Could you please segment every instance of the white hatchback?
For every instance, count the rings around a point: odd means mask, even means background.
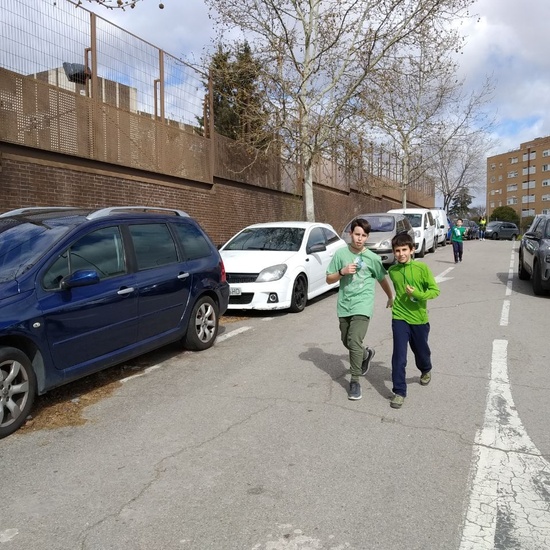
[[[339,282],[329,286],[326,282],[326,270],[336,250],[346,245],[330,225],[316,222],[288,221],[256,224],[244,228],[220,248],[220,253],[224,263],[230,288],[230,296],[228,309],[245,309],[268,310],[289,309],[293,312],[300,312],[305,308],[307,301],[333,288],[338,288]]]

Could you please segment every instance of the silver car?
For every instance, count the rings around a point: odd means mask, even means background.
[[[371,231],[366,247],[380,256],[382,263],[386,266],[392,265],[395,261],[391,245],[391,241],[394,236],[400,233],[406,232],[411,236],[414,242],[414,231],[409,220],[404,214],[398,213],[368,213],[355,216],[345,227],[340,237],[347,243],[350,244],[350,231],[352,222],[357,218],[361,218],[367,220],[371,227]]]
[[[495,240],[504,239],[516,240],[516,239],[520,233],[519,229],[516,224],[510,222],[500,221],[491,221],[486,225],[485,239],[491,239]]]

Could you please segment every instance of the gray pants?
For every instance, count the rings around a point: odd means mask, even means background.
[[[342,343],[349,351],[350,367],[351,381],[358,381],[362,373],[361,367],[364,356],[364,348],[363,341],[366,335],[370,321],[369,317],[361,315],[355,315],[348,317],[339,317],[339,323]]]

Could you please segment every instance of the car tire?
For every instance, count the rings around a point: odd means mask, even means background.
[[[210,348],[214,343],[217,336],[219,325],[219,308],[212,298],[208,296],[201,296],[193,308],[184,342],[184,347],[193,351],[201,351]]]
[[[33,404],[37,389],[36,377],[29,358],[18,349],[10,347],[1,347],[0,352],[0,438],[4,438],[19,429],[25,422]]]
[[[492,240],[498,240],[498,235],[497,233],[493,233],[492,238]]]
[[[533,290],[534,294],[539,296],[547,294],[543,287],[542,282],[542,276],[540,266],[538,261],[536,261],[533,266],[532,283]]]
[[[521,280],[527,280],[531,277],[530,276],[528,272],[525,268],[523,262],[523,258],[521,254],[519,255],[518,272],[518,278]]]
[[[417,253],[416,256],[419,258],[423,258],[425,255],[425,241],[423,241],[421,247]]]
[[[294,282],[291,299],[290,312],[295,313],[302,312],[305,308],[307,301],[307,281],[303,275],[299,275]]]
[[[436,244],[436,238],[434,237],[433,245],[432,246],[429,250],[430,253],[435,253],[436,251],[437,242]]]

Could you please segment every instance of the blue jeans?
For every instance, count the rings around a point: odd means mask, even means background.
[[[406,372],[408,344],[410,346],[415,358],[416,367],[424,374],[432,369],[431,358],[431,352],[428,342],[430,327],[429,323],[420,325],[411,325],[405,321],[393,319],[392,322],[393,344],[392,365],[392,373],[393,393],[406,397],[407,391]]]
[[[460,242],[452,241],[453,250],[455,262],[461,261],[462,260],[463,252],[463,242]]]

